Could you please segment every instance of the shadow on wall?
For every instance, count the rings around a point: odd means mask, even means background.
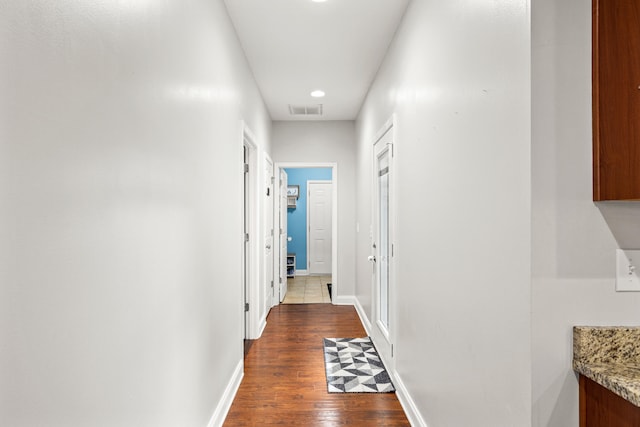
[[[543,393],[542,398],[535,401],[533,405],[533,426],[558,427],[567,427],[567,420],[574,419],[577,426],[578,406],[578,394],[574,392],[577,388],[578,378],[576,372],[570,371],[564,375],[558,376],[548,389]],[[550,414],[549,419],[540,419],[540,413],[546,414]],[[553,405],[553,409],[549,410],[543,408],[548,405]],[[549,400],[548,396],[555,396]]]
[[[624,201],[626,202],[596,202],[596,204],[609,227],[620,248],[625,249],[640,249],[640,202]]]

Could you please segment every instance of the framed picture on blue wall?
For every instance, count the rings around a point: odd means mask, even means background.
[[[299,197],[299,185],[289,185],[287,188],[287,196],[290,197],[295,197],[297,200]]]

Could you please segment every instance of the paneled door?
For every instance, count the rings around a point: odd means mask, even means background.
[[[308,205],[307,209],[308,219],[308,236],[307,240],[308,248],[308,259],[309,265],[308,270],[309,274],[322,275],[332,274],[332,197],[333,183],[330,181],[307,181],[308,194],[307,201]]]
[[[393,237],[394,228],[392,218],[393,146],[393,133],[391,128],[374,144],[373,167],[374,175],[373,180],[374,200],[372,212],[373,223],[372,232],[372,254],[368,259],[373,262],[374,304],[373,311],[375,322],[373,337],[376,345],[381,354],[387,361],[391,362],[393,358],[393,337],[392,333],[393,321],[392,311],[393,283],[393,258],[394,254]]]

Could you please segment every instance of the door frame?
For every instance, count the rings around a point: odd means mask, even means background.
[[[274,176],[277,176],[278,183],[276,191],[274,186],[274,201],[277,196],[278,200],[274,209],[274,229],[278,228],[278,256],[274,255],[274,265],[277,264],[278,280],[278,295],[273,294],[272,307],[277,298],[276,304],[281,303],[284,299],[288,290],[287,277],[287,268],[286,257],[280,256],[283,243],[285,244],[285,254],[286,252],[286,237],[284,243],[282,240],[282,235],[287,236],[286,224],[284,231],[280,226],[282,224],[281,220],[284,216],[286,222],[287,199],[285,195],[283,204],[282,189],[283,183],[286,190],[288,180],[286,170],[274,167]],[[276,280],[275,275],[273,280]],[[282,214],[284,208],[284,215]],[[283,175],[285,178],[283,181]]]
[[[269,177],[261,175],[260,178],[263,185],[260,192],[262,201],[264,206],[261,212],[263,212],[262,227],[260,238],[262,239],[260,246],[261,252],[261,268],[262,266],[261,285],[263,298],[260,299],[260,311],[256,311],[256,319],[257,331],[256,338],[261,336],[266,326],[266,319],[269,311],[272,305],[272,299],[275,295],[275,272],[274,268],[275,262],[275,247],[274,249],[276,218],[273,216],[275,212],[274,207],[276,198],[274,167],[274,162],[268,154],[264,154],[263,162],[261,169],[263,174],[267,172],[267,166],[269,165]],[[272,253],[271,264],[271,277],[267,276],[267,262],[262,262],[264,259],[264,253],[267,243],[267,233],[271,230],[271,249]],[[266,214],[269,210],[272,213],[271,224],[267,220]],[[265,205],[271,196],[272,207]],[[267,195],[266,191],[270,188],[271,195]],[[270,293],[272,285],[274,290]]]
[[[392,247],[389,256],[389,288],[387,296],[389,312],[389,327],[385,328],[380,325],[378,320],[379,312],[379,297],[377,283],[378,265],[374,262],[371,285],[372,296],[371,317],[371,337],[380,355],[388,369],[395,372],[395,340],[397,336],[396,267],[399,250],[396,238],[397,225],[396,218],[396,191],[394,166],[397,154],[397,132],[396,117],[394,113],[376,134],[372,141],[371,148],[371,189],[372,193],[371,204],[371,225],[370,250],[372,255],[377,257],[379,253],[371,246],[374,242],[375,229],[378,225],[376,216],[378,208],[378,189],[376,165],[377,159],[375,145],[387,135],[391,136],[389,163],[390,174],[389,185],[389,215],[388,219],[389,235],[389,242]]]
[[[338,173],[338,164],[335,162],[275,162],[275,174],[279,175],[280,169],[295,168],[332,168],[332,181],[333,185],[332,190],[332,292],[333,296],[332,300],[332,304],[337,304],[339,293],[338,256],[338,235],[337,231],[338,227],[338,184],[339,180]],[[273,304],[274,306],[279,304],[278,298],[273,298]],[[280,197],[279,185],[277,189],[278,193],[277,196]],[[280,257],[274,257],[279,263]],[[279,205],[275,208],[279,210]]]
[[[309,226],[310,222],[310,206],[311,208],[310,199],[310,190],[309,185],[313,183],[325,183],[323,184],[333,183],[333,179],[331,180],[307,180],[307,228],[306,232],[307,236],[306,255],[307,261],[307,271],[310,276],[311,274],[311,266],[310,247],[311,249],[310,240],[310,230]],[[332,217],[332,222],[331,226],[332,232],[332,240],[333,238],[333,230],[335,226]],[[332,253],[331,264],[333,270],[333,254]],[[333,192],[333,184],[331,189]],[[333,196],[332,198],[332,204],[333,202]],[[333,211],[333,205],[332,208]]]
[[[244,329],[243,334],[243,339],[256,339],[259,332],[258,324],[258,294],[260,278],[260,239],[258,227],[258,211],[260,192],[258,191],[260,175],[258,171],[258,147],[255,136],[244,121],[241,123],[240,152],[240,174],[244,183],[244,146],[249,149],[249,170],[248,197],[243,194],[241,210],[244,210],[245,202],[248,201],[248,217],[249,225],[248,230],[249,238],[248,259],[245,259],[244,237],[244,223],[240,238],[242,242],[242,280],[241,289],[242,299],[241,306]],[[247,266],[249,271],[248,284],[245,288],[245,279]],[[245,303],[249,303],[249,311],[245,311]]]

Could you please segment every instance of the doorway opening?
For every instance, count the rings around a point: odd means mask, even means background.
[[[276,256],[280,273],[279,298],[274,298],[274,304],[335,303],[338,295],[339,284],[337,270],[337,186],[338,180],[336,163],[276,163],[276,176],[280,176],[279,195],[275,217],[280,220],[275,229],[280,231],[280,247]]]

